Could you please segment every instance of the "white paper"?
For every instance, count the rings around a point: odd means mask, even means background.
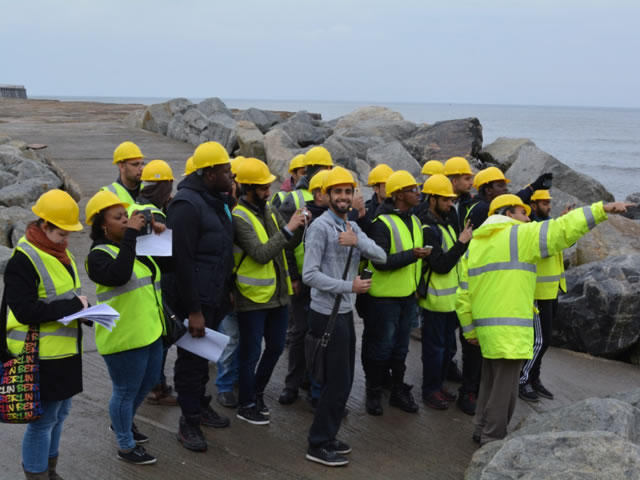
[[[59,319],[58,322],[68,325],[72,321],[78,319],[85,319],[97,323],[110,331],[112,330],[120,316],[117,311],[107,304],[100,304],[80,311],[74,314]]]
[[[188,332],[183,335],[176,343],[176,345],[197,355],[216,363],[229,341],[229,337],[221,333],[205,327],[205,337],[195,338]],[[188,328],[188,320],[185,320],[185,324]]]
[[[172,230],[167,228],[165,231],[160,234],[153,233],[137,237],[136,246],[136,255],[143,256],[172,256]]]

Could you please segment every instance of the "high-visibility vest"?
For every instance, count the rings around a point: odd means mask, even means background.
[[[279,198],[280,204],[281,205],[285,198],[288,192],[282,191],[278,191],[274,193],[269,201],[270,204],[273,204],[273,202],[276,197]]]
[[[459,283],[459,279],[458,264],[446,274],[440,274],[427,269],[424,276],[426,282],[428,278],[427,293],[426,298],[419,298],[418,302],[421,307],[428,310],[436,312],[451,312],[455,311],[456,294]],[[454,228],[450,225],[444,226],[438,223],[437,227],[441,230],[441,247],[444,253],[448,252],[454,245],[457,239]],[[422,229],[431,228],[429,225],[425,225]]]
[[[294,199],[294,203],[297,210],[304,207],[307,201],[313,201],[313,195],[306,189],[298,189],[289,193],[292,197]],[[294,255],[298,271],[301,275],[303,269],[304,257],[304,242],[300,242],[294,249]]]
[[[154,215],[159,215],[166,218],[166,214],[152,203],[144,204],[134,204],[130,204],[130,206],[126,209],[129,217],[135,211],[142,212],[148,210]]]
[[[256,303],[266,303],[275,295],[277,278],[274,259],[264,264],[259,263],[241,249],[238,245],[234,244],[234,259],[236,271],[236,285],[240,293],[246,298]],[[233,215],[251,225],[261,243],[267,243],[269,238],[265,228],[255,214],[242,205],[237,205],[233,210]],[[293,294],[286,257],[283,249],[282,253],[289,296]],[[277,229],[279,228],[275,214],[271,212],[271,217]]]
[[[116,181],[111,184],[103,187],[102,186],[101,190],[107,190],[113,192],[121,201],[130,205],[136,204],[135,202],[125,187]]]
[[[476,230],[467,250],[460,263],[460,284],[456,300],[456,310],[465,338],[478,338],[483,357],[493,359],[531,359],[533,354],[533,308],[537,271],[536,264],[542,258],[555,255],[571,245],[598,223],[607,218],[601,202],[575,210],[559,218],[542,222],[523,223],[501,215],[492,216]]]
[[[369,261],[369,267],[373,273],[371,286],[367,294],[376,297],[406,297],[415,293],[420,280],[422,260],[418,260],[404,267],[393,270],[376,270],[373,264]],[[412,232],[410,232],[405,223],[400,217],[394,214],[384,214],[377,217],[373,221],[382,221],[389,230],[391,240],[389,254],[393,254],[423,246],[423,237],[421,223],[415,215],[411,215],[412,225]]]
[[[161,276],[160,270],[151,257],[146,257],[155,265],[155,274],[152,278],[153,271],[143,263],[136,259],[134,263],[131,277],[126,284],[115,287],[96,284],[96,293],[98,304],[106,303],[119,312],[120,317],[111,331],[99,325],[95,325],[95,339],[98,350],[101,355],[116,353],[146,346],[157,340],[162,334],[164,330],[164,315],[160,280]],[[107,244],[95,246],[92,250],[102,250],[115,259],[119,251],[118,246]]]
[[[534,297],[537,300],[551,300],[557,298],[559,288],[566,293],[566,285],[563,253],[561,252],[553,256],[541,259],[537,264],[537,270],[536,287]]]
[[[75,260],[71,253],[67,250],[67,254],[71,260],[71,264],[74,274],[73,280],[67,268],[55,257],[43,251],[22,237],[19,241],[15,249],[26,255],[33,265],[39,278],[38,289],[38,300],[48,303],[58,300],[71,299],[81,293],[79,276],[77,270]],[[79,323],[75,319],[66,326],[61,323],[54,321],[40,324],[39,347],[39,357],[43,360],[48,360],[68,357],[81,353],[80,330]],[[11,353],[16,354],[21,353],[29,326],[19,323],[12,311],[8,308],[7,327],[7,346]]]

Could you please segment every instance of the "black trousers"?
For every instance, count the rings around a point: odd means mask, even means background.
[[[298,295],[291,296],[291,310],[290,325],[288,333],[289,346],[288,351],[288,372],[285,379],[285,387],[296,392],[302,385],[305,378],[306,366],[304,342],[305,336],[309,328],[309,318],[310,290],[307,286],[302,286],[302,292]]]
[[[539,382],[542,358],[548,349],[551,343],[553,322],[558,308],[558,299],[539,300],[536,300],[536,304],[539,311],[539,325],[534,321],[534,355],[532,359],[526,361],[522,368],[520,379],[520,384]]]
[[[204,402],[207,384],[209,381],[209,361],[182,348],[178,347],[174,371],[174,386],[177,393],[177,400],[184,416],[195,415],[199,415]],[[202,305],[202,310],[205,320],[205,326],[211,329],[217,330],[227,311],[217,310],[209,306]]]
[[[355,359],[355,344],[356,340],[352,312],[338,315],[327,349],[325,370],[326,374],[325,382],[321,390],[318,403],[308,437],[309,445],[315,448],[321,447],[335,439],[340,427],[344,411],[353,383]],[[310,328],[313,335],[319,337],[324,333],[329,317],[310,310]]]
[[[461,393],[473,393],[477,395],[480,388],[480,384],[482,365],[483,360],[480,347],[469,343],[464,337],[462,333],[462,328],[459,328],[459,336],[462,348],[462,384],[458,391]]]

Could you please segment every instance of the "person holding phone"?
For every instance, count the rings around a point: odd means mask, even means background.
[[[392,386],[389,404],[406,412],[414,413],[418,411],[418,407],[411,393],[412,386],[405,384],[404,380],[411,327],[416,319],[417,305],[415,294],[421,276],[422,260],[430,254],[430,248],[424,248],[422,226],[418,218],[409,211],[420,203],[420,191],[417,180],[407,171],[399,170],[390,175],[386,183],[387,197],[381,205],[371,227],[371,238],[388,254],[384,263],[373,259],[369,260],[368,269],[372,271],[372,284],[365,301],[364,329],[362,343],[362,362],[366,378],[366,412],[372,415],[382,415],[383,409],[381,404],[383,380],[386,372],[390,369]]]
[[[450,365],[450,359],[453,354],[451,346],[455,343],[455,330],[457,326],[457,318],[455,310],[456,291],[459,284],[458,266],[459,260],[465,252],[472,237],[472,227],[469,220],[459,235],[447,221],[456,195],[449,179],[440,173],[429,178],[425,183],[422,190],[426,197],[428,208],[422,218],[423,224],[423,234],[425,245],[432,245],[432,250],[425,262],[418,295],[423,319],[422,332],[422,351],[423,373],[422,396],[423,401],[428,407],[441,410],[447,409],[450,401],[456,400],[456,396],[445,390],[443,383]]]

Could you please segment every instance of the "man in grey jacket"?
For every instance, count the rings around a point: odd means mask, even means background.
[[[327,176],[322,189],[329,194],[330,208],[314,221],[308,229],[303,270],[303,282],[311,288],[310,330],[313,336],[320,338],[326,329],[337,295],[343,295],[335,324],[327,348],[324,382],[308,438],[309,445],[306,456],[309,460],[329,466],[347,465],[348,461],[343,455],[350,453],[351,448],[336,438],[353,382],[355,359],[355,335],[353,317],[355,294],[367,293],[372,280],[364,280],[357,274],[361,254],[374,261],[383,263],[387,260],[384,250],[366,236],[356,224],[347,220],[347,214],[351,205],[356,184],[349,171],[337,166]],[[342,279],[351,246],[353,251],[346,279]]]

